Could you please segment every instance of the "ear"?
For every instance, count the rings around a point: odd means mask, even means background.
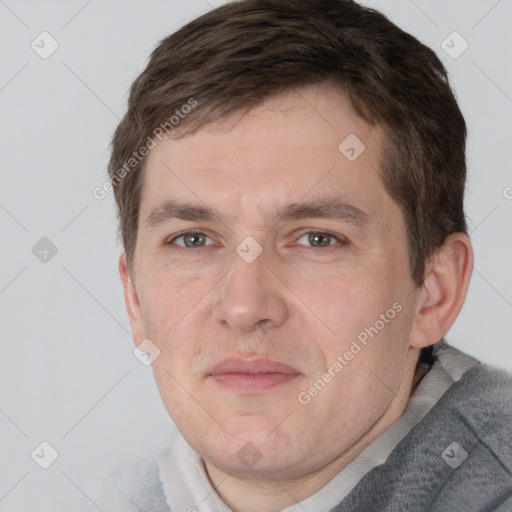
[[[147,337],[143,320],[142,312],[136,288],[129,271],[126,259],[126,254],[124,251],[119,258],[119,270],[123,286],[125,302],[128,315],[132,330],[132,334],[135,345],[137,346]]]
[[[469,237],[462,233],[454,233],[449,235],[441,248],[436,252],[427,265],[424,282],[419,291],[414,321],[411,332],[410,341],[410,347],[422,348],[436,343],[444,337],[454,322],[463,306],[466,296],[473,268],[474,258],[472,247]]]

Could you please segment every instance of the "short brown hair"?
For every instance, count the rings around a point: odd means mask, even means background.
[[[455,232],[468,233],[463,206],[466,173],[465,148],[467,126],[448,82],[446,70],[435,52],[398,27],[382,14],[350,0],[241,0],[227,3],[195,19],[160,42],[153,52],[146,68],[132,85],[126,113],[114,134],[109,169],[118,208],[119,232],[127,256],[128,266],[132,268],[137,237],[139,208],[143,181],[144,158],[119,180],[119,172],[130,158],[173,113],[194,98],[198,105],[179,121],[180,137],[194,132],[207,124],[233,113],[248,111],[273,95],[309,85],[325,83],[334,85],[346,95],[359,115],[370,124],[382,126],[385,136],[381,174],[386,190],[401,209],[405,218],[412,279],[418,285],[422,285],[427,261],[443,243],[448,235]]]

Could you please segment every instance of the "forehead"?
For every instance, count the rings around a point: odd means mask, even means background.
[[[194,134],[180,138],[158,141],[147,157],[140,213],[142,222],[166,202],[176,200],[202,205],[236,219],[249,213],[262,217],[276,212],[282,205],[338,195],[348,201],[356,208],[374,215],[385,207],[390,198],[386,196],[380,177],[383,131],[378,127],[370,126],[358,116],[347,99],[331,86],[317,86],[286,93],[268,100],[245,115],[234,115],[206,126]]]

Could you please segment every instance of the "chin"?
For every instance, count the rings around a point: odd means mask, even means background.
[[[247,446],[243,446],[238,453],[208,453],[203,456],[209,463],[219,469],[223,472],[237,478],[243,479],[248,478],[259,480],[278,479],[283,480],[295,478],[301,473],[298,461],[302,459],[299,454],[289,454],[283,453],[269,456],[267,450],[259,451],[253,451]],[[253,458],[252,462],[249,458],[250,453]]]
[[[268,479],[270,473],[280,478],[293,477],[304,461],[310,459],[300,438],[299,432],[295,436],[288,432],[275,432],[275,424],[269,425],[269,421],[253,422],[248,417],[248,422],[243,425],[239,425],[237,433],[228,428],[233,437],[227,436],[223,430],[222,434],[217,431],[219,437],[215,440],[210,435],[210,442],[204,437],[200,439],[196,449],[208,462],[224,472],[237,477],[246,477]]]

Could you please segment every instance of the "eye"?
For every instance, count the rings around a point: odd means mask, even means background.
[[[175,237],[171,240],[167,242],[168,246],[174,244],[185,249],[189,249],[200,248],[208,245],[212,245],[213,241],[205,234],[201,232],[190,231],[190,232],[183,233]],[[212,243],[205,243],[209,238]]]
[[[330,247],[338,244],[343,245],[347,244],[346,240],[326,232],[309,232],[302,235],[297,241],[298,242],[304,239],[314,248]]]

